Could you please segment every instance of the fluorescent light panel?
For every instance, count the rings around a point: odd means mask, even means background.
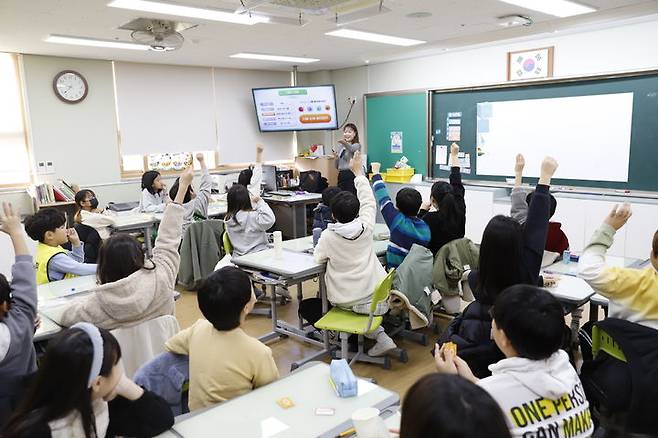
[[[261,23],[266,23],[270,21],[268,17],[245,14],[237,14],[232,12],[215,9],[211,9],[180,5],[172,3],[168,3],[144,0],[115,0],[107,4],[108,6],[118,8],[175,16],[201,19],[205,20],[227,22],[239,24],[250,25]]]
[[[334,31],[328,32],[324,35],[374,42],[399,46],[405,46],[405,47],[417,45],[426,43],[424,41],[397,37],[381,34],[345,29],[340,29]]]
[[[537,11],[542,13],[559,17],[568,17],[592,12],[596,11],[596,9],[568,0],[500,0],[500,1],[517,6]]]
[[[148,50],[151,48],[147,45],[139,44],[129,42],[125,42],[109,40],[96,39],[81,37],[58,35],[49,35],[45,40],[46,42],[53,43],[85,46],[121,49],[138,50]]]
[[[250,53],[238,53],[230,56],[232,58],[248,59],[270,61],[280,62],[297,63],[309,63],[321,61],[319,59],[302,57],[281,56],[277,55],[273,55]]]

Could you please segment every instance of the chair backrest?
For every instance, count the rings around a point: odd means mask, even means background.
[[[225,254],[232,254],[233,250],[233,248],[228,234],[225,230],[222,236],[223,247]]]
[[[594,324],[592,334],[592,353],[594,357],[602,350],[611,356],[623,362],[627,362],[625,355],[619,346],[609,334],[596,325]]]
[[[132,378],[135,372],[144,364],[148,362],[156,356],[165,351],[164,343],[180,330],[177,320],[173,315],[164,315],[130,327],[122,327],[111,331],[119,343],[122,351],[122,359],[127,377]]]

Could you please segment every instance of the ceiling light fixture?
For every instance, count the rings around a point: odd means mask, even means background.
[[[229,11],[180,5],[179,4],[145,0],[114,0],[107,4],[111,7],[175,16],[201,19],[205,20],[226,22],[238,24],[251,25],[259,23],[266,23],[270,21],[270,18],[253,14],[239,14]]]
[[[297,63],[311,63],[320,61],[320,59],[311,58],[274,55],[251,53],[243,53],[230,54],[230,58],[249,59],[255,60],[272,61],[278,62]]]
[[[381,34],[345,29],[341,29],[332,31],[325,33],[325,35],[360,40],[407,47],[426,43],[426,41],[417,40],[398,37]]]
[[[74,45],[96,47],[136,50],[148,50],[151,48],[147,45],[139,44],[128,42],[109,40],[95,39],[91,38],[70,36],[58,35],[50,35],[43,41],[51,43]]]
[[[537,11],[542,13],[559,17],[568,17],[593,12],[597,9],[568,0],[500,0],[502,2]]]

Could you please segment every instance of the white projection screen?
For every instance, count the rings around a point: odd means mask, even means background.
[[[627,182],[628,176],[633,106],[633,93],[617,93],[611,94],[477,103],[477,139],[478,153],[476,170],[478,175],[508,176],[513,174],[515,155],[520,152],[524,154],[526,161],[524,176],[539,177],[541,159],[547,155],[553,156],[560,164],[554,178],[602,181]]]

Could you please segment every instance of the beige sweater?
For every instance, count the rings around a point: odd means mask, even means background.
[[[378,259],[373,247],[373,233],[377,208],[375,198],[369,183],[365,176],[357,176],[354,181],[360,205],[359,215],[354,221],[348,224],[330,224],[322,234],[314,251],[315,260],[320,263],[327,262],[325,278],[326,282],[328,299],[333,305],[341,305],[354,304],[372,295],[376,286],[387,274]]]
[[[151,261],[146,261],[144,268],[118,281],[98,286],[90,293],[70,304],[57,322],[65,326],[69,326],[80,321],[89,322],[106,329],[110,330],[123,326],[132,326],[160,316],[174,313],[174,289],[180,262],[178,248],[180,244],[184,209],[181,205],[171,203],[167,207],[160,225]]]
[[[229,331],[217,331],[208,320],[200,319],[195,324],[172,337],[165,345],[167,351],[179,354],[189,355],[190,367],[190,380],[189,403],[190,411],[231,399],[278,379],[279,373],[272,356],[271,349],[256,339],[249,336],[239,327]]]

